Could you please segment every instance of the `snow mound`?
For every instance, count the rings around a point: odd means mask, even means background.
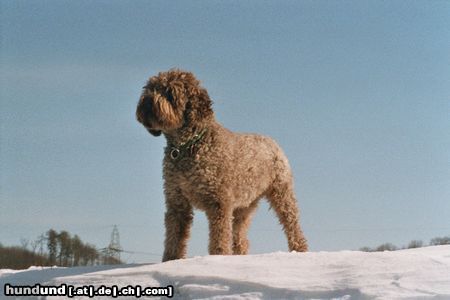
[[[370,253],[354,251],[294,253],[281,252],[266,254],[242,256],[207,256],[150,265],[131,265],[64,268],[34,268],[19,271],[9,270],[0,270],[0,297],[4,296],[4,285],[8,284],[12,286],[41,284],[58,286],[62,284],[77,286],[91,285],[95,287],[115,285],[119,287],[133,286],[158,287],[173,286],[174,299],[428,299],[450,299],[450,246],[437,246],[391,252],[378,252]],[[74,299],[89,299],[75,296]],[[127,299],[136,299],[134,295]]]

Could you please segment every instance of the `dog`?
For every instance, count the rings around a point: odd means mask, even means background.
[[[136,111],[137,120],[154,136],[164,135],[167,142],[164,152],[163,171],[166,210],[165,217],[165,247],[162,262],[185,257],[194,208],[204,211],[209,223],[209,254],[215,255],[247,254],[249,245],[247,233],[251,218],[261,198],[266,198],[276,213],[286,235],[290,251],[305,252],[308,248],[307,243],[299,224],[299,212],[293,186],[293,178],[287,158],[279,146],[271,138],[261,135],[236,133],[227,129],[216,121],[208,93],[192,73],[177,69],[172,69],[150,78],[144,87]]]

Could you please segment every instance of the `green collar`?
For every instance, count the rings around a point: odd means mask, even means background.
[[[206,128],[199,133],[194,135],[192,138],[185,142],[179,145],[178,147],[172,146],[170,152],[170,156],[172,160],[177,161],[186,156],[186,154],[190,153],[192,154],[194,150],[195,144],[200,141],[203,137],[207,130]]]

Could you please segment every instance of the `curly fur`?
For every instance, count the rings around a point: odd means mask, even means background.
[[[163,133],[167,141],[163,165],[164,188],[166,200],[165,224],[166,228],[165,247],[163,261],[182,258],[186,255],[187,242],[193,218],[193,208],[203,210],[206,214],[209,224],[209,254],[247,254],[248,248],[247,233],[251,218],[260,199],[265,197],[275,211],[287,237],[289,249],[297,251],[307,251],[307,243],[300,228],[298,218],[299,214],[294,193],[292,174],[286,157],[278,145],[270,138],[261,135],[234,133],[220,125],[215,119],[209,95],[192,73],[174,69],[150,78],[143,90],[136,112],[137,119],[152,135],[157,136]],[[172,149],[189,141],[200,132],[206,132],[195,145],[195,150],[179,160],[174,160],[171,156]]]

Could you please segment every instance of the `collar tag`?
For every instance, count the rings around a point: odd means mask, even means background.
[[[172,147],[171,151],[170,152],[170,156],[172,160],[177,160],[175,159],[179,158],[180,154],[180,150],[178,148]]]

